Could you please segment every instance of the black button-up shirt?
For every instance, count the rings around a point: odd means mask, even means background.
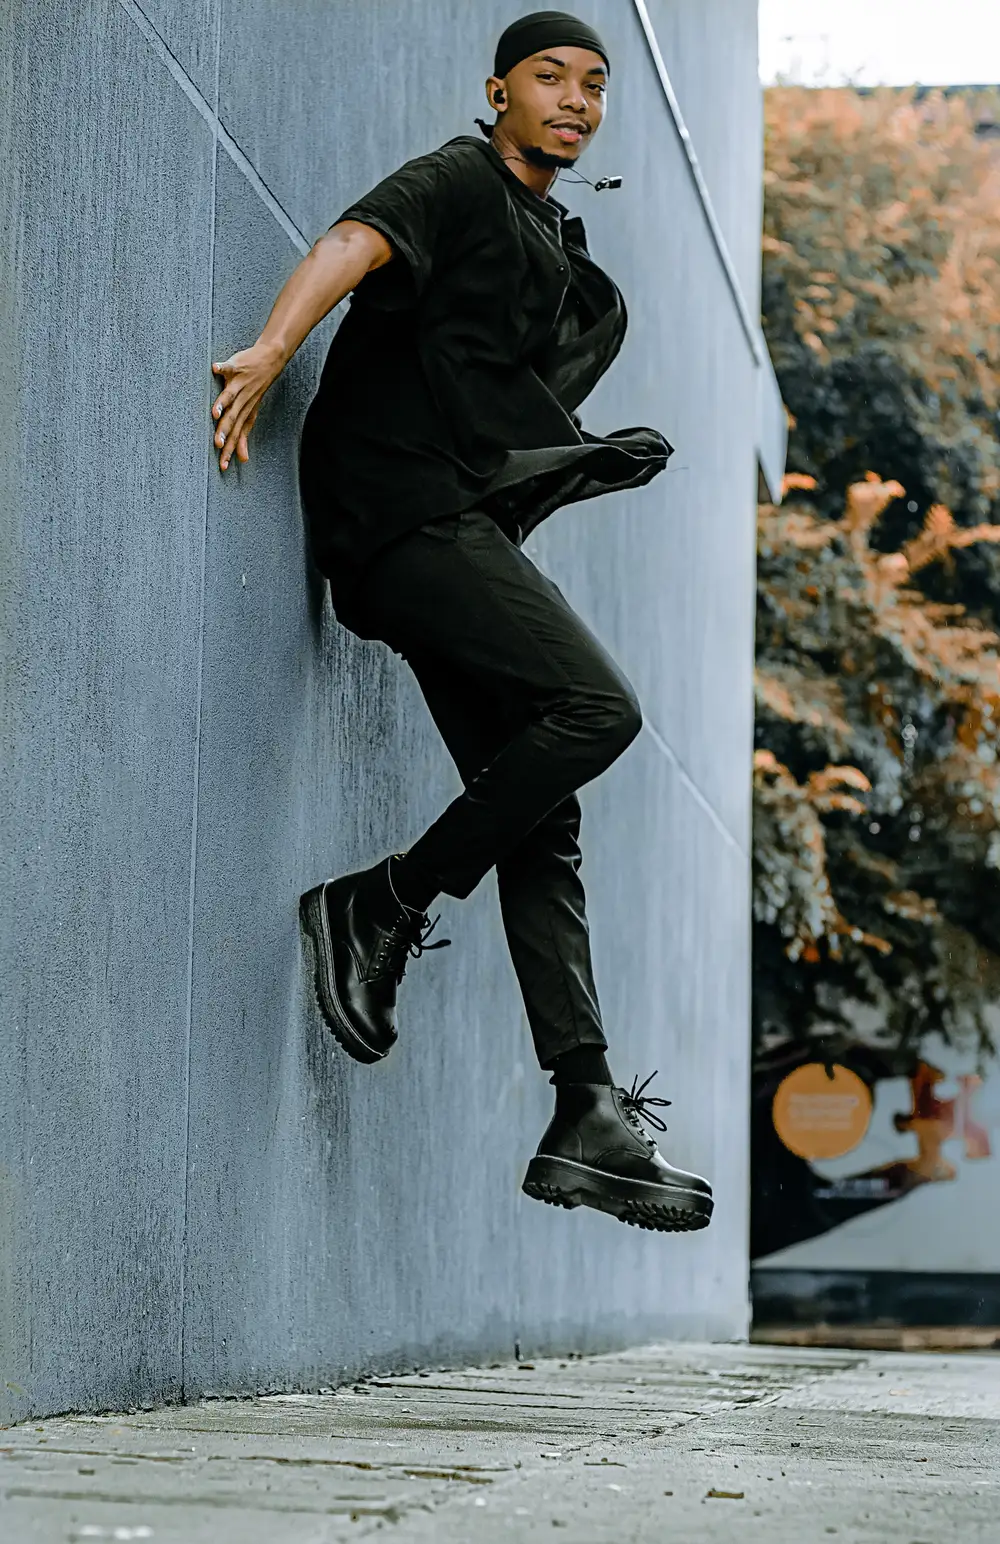
[[[626,314],[621,294],[588,254],[583,224],[554,199],[538,197],[519,180],[488,141],[460,135],[437,150],[406,163],[338,217],[370,224],[388,239],[397,259],[367,275],[354,291],[349,310],[333,338],[315,396],[305,417],[300,450],[300,483],[314,558],[329,580],[337,615],[350,626],[350,592],[380,547],[428,520],[475,506],[488,510],[517,541],[557,507],[608,491],[644,484],[665,467],[672,448],[658,431],[636,427],[600,439],[583,431],[574,412],[612,362],[625,336]]]

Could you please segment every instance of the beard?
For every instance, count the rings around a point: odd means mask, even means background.
[[[538,168],[548,170],[558,170],[572,168],[576,165],[577,157],[562,156],[545,151],[538,147],[531,146],[522,148],[521,154],[525,161]]]

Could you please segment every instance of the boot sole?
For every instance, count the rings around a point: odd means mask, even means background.
[[[355,1060],[371,1065],[383,1059],[387,1052],[376,1052],[356,1033],[341,1004],[336,988],[335,972],[332,967],[333,951],[328,919],[323,899],[324,885],[309,890],[300,897],[299,908],[301,922],[312,944],[314,960],[313,982],[315,996],[322,1018],[342,1049]],[[331,961],[331,969],[324,969],[324,960]]]
[[[674,1232],[699,1230],[709,1225],[714,1205],[712,1197],[684,1187],[668,1187],[609,1175],[603,1171],[565,1159],[536,1156],[529,1164],[522,1186],[524,1193],[536,1200],[570,1209],[583,1205],[608,1213],[626,1224],[653,1231]]]

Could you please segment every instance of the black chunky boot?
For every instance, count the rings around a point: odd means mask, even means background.
[[[388,875],[388,858],[370,869],[324,882],[300,896],[300,916],[314,947],[316,996],[324,1020],[343,1049],[359,1062],[372,1063],[384,1058],[397,1039],[395,1003],[408,958],[449,944],[446,938],[429,945],[427,939],[438,919],[406,908],[395,897]]]
[[[639,1087],[626,1088],[570,1082],[556,1087],[556,1111],[527,1170],[522,1189],[533,1198],[569,1208],[586,1205],[609,1213],[624,1222],[657,1231],[687,1231],[707,1227],[713,1211],[712,1189],[705,1179],[670,1166],[658,1151],[654,1139],[641,1127],[640,1116],[662,1131],[667,1128],[649,1107],[669,1105],[670,1101],[642,1094],[651,1078]]]

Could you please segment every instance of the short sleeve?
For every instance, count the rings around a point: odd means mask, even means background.
[[[379,231],[408,266],[418,295],[423,291],[446,247],[460,200],[460,169],[453,158],[436,151],[410,160],[342,212],[335,223],[348,220],[361,222]]]

